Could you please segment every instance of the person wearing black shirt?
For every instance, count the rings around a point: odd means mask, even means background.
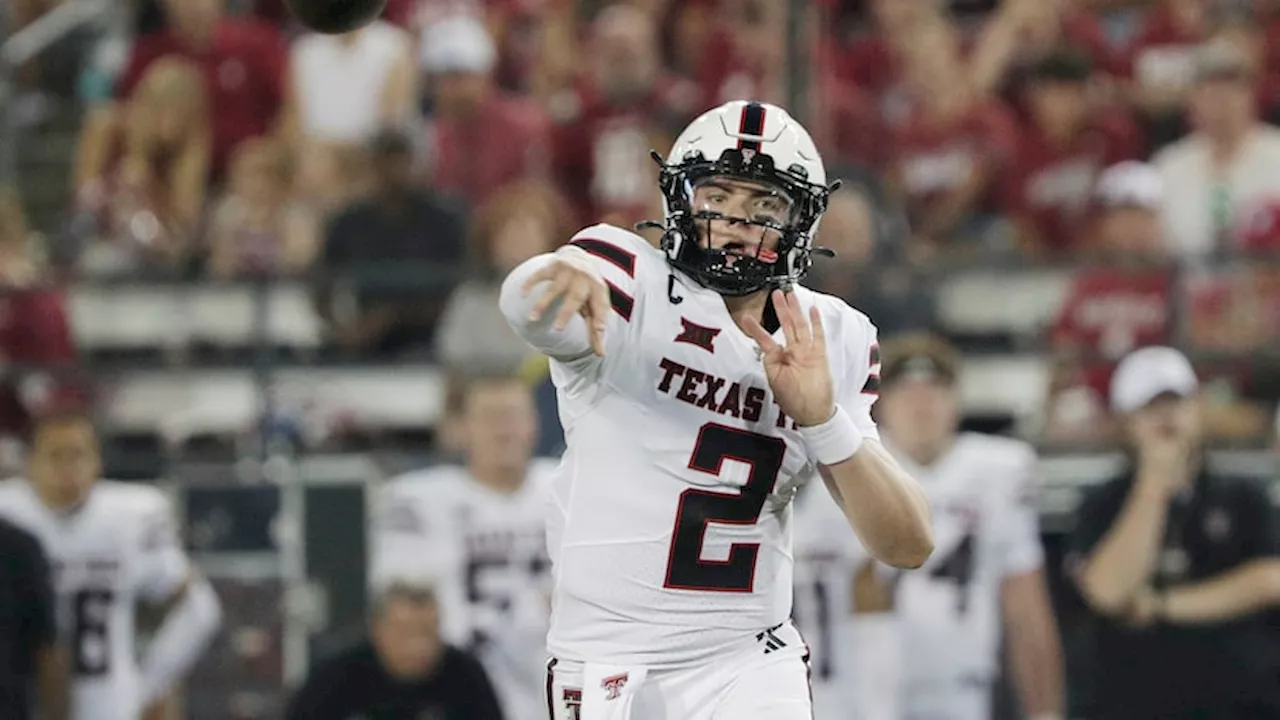
[[[33,718],[32,686],[38,686],[42,718],[46,720],[66,720],[69,706],[69,677],[65,656],[58,646],[54,594],[49,563],[36,538],[5,520],[0,520],[0,719],[19,720]]]
[[[1091,662],[1095,720],[1248,720],[1280,717],[1264,610],[1280,602],[1280,551],[1272,507],[1264,487],[1248,480],[1222,476],[1204,465],[1195,373],[1185,356],[1172,348],[1152,347],[1133,352],[1119,364],[1111,382],[1112,407],[1121,417],[1131,445],[1132,470],[1094,490],[1082,506],[1072,542],[1073,575],[1089,608],[1096,616],[1096,655]]]
[[[432,268],[459,266],[464,259],[467,228],[466,207],[437,193],[417,186],[413,176],[414,158],[412,141],[402,132],[388,129],[374,137],[369,145],[374,180],[372,194],[337,212],[327,224],[322,263],[334,282],[317,297],[317,309],[328,324],[334,342],[349,351],[380,358],[399,356],[429,347],[438,318],[460,272],[425,280],[423,273]],[[338,287],[346,287],[347,293],[338,293]]]
[[[438,611],[434,596],[427,590],[395,584],[383,591],[375,604],[368,637],[314,668],[301,689],[291,699],[285,718],[291,720],[503,720],[496,694],[479,661],[464,651],[444,644],[438,632]]]

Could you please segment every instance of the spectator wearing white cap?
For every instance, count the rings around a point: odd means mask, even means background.
[[[548,165],[550,124],[546,115],[534,102],[502,93],[495,85],[493,75],[497,60],[496,47],[483,23],[467,14],[444,18],[427,26],[422,33],[420,62],[428,82],[434,117],[433,149],[435,186],[479,206],[506,183],[544,174]]]
[[[1152,346],[1135,351],[1123,359],[1112,377],[1110,402],[1126,434],[1129,462],[1122,475],[1097,487],[1081,505],[1070,547],[1073,576],[1096,621],[1095,656],[1089,664],[1094,697],[1088,715],[1099,720],[1143,718],[1202,718],[1227,720],[1280,717],[1280,708],[1263,610],[1280,603],[1280,550],[1273,513],[1264,488],[1253,481],[1219,474],[1204,463],[1197,374],[1185,355],[1170,347]]]
[[[1274,171],[1280,164],[1280,130],[1266,125],[1259,118],[1256,100],[1258,69],[1247,49],[1224,40],[1206,44],[1197,54],[1194,67],[1195,83],[1188,101],[1189,116],[1196,132],[1158,153],[1152,161],[1164,178],[1166,192],[1161,214],[1171,251],[1182,257],[1202,256],[1229,248],[1231,232],[1240,221],[1240,209],[1254,206],[1264,199],[1280,194],[1280,175]]]
[[[1137,161],[1126,161],[1111,166],[1101,173],[1095,184],[1095,229],[1094,247],[1109,256],[1136,257],[1156,259],[1164,255],[1165,249],[1160,213],[1165,194],[1165,180],[1155,166]]]

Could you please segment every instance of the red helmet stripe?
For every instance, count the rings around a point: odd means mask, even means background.
[[[765,109],[763,105],[757,102],[751,102],[745,105],[741,113],[738,135],[763,136],[765,124]],[[761,141],[744,140],[740,138],[738,142],[738,149],[748,149],[759,152],[761,148]]]

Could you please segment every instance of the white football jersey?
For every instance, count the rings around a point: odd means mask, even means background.
[[[13,479],[0,482],[0,514],[35,535],[42,543],[54,572],[60,632],[69,644],[73,682],[72,717],[76,720],[137,720],[142,709],[135,643],[135,611],[138,602],[162,603],[183,587],[190,571],[188,559],[180,546],[169,502],[159,490],[150,486],[101,480],[94,485],[85,502],[72,512],[58,513],[45,507],[26,480]]]
[[[580,231],[571,242],[591,255],[609,286],[612,307],[605,334],[606,354],[550,363],[568,448],[555,478],[548,541],[556,579],[548,644],[551,655],[571,661],[677,667],[697,664],[754,642],[755,634],[789,620],[792,596],[791,500],[798,487],[816,476],[816,464],[807,454],[794,424],[775,404],[756,343],[735,325],[721,296],[668,266],[663,255],[638,235],[613,226],[599,225]],[[878,437],[870,412],[878,384],[877,334],[870,320],[838,299],[797,286],[795,291],[805,312],[816,305],[823,319],[836,396],[866,437]]]
[[[524,484],[513,494],[499,493],[474,480],[463,466],[442,466],[404,475],[390,481],[381,492],[374,530],[371,579],[375,587],[384,587],[391,581],[424,582],[435,587],[440,606],[442,635],[451,643],[476,650],[503,702],[506,717],[512,720],[545,720],[545,635],[547,631],[551,582],[550,563],[546,550],[546,524],[549,482],[557,461],[533,460]]]
[[[849,619],[854,607],[852,588],[856,570],[867,557],[844,514],[825,488],[815,484],[804,491],[797,501],[795,513],[795,594],[794,619],[809,647],[813,698],[813,713],[815,720],[855,720],[859,717],[851,712],[861,700],[851,695],[856,684],[852,676],[851,649],[841,641],[848,636]]]
[[[964,694],[985,703],[998,672],[1002,632],[1000,592],[1004,578],[1038,569],[1044,561],[1034,497],[1039,462],[1033,449],[1027,443],[1000,437],[966,433],[931,468],[919,467],[901,453],[894,453],[905,469],[920,481],[931,502],[936,550],[921,569],[902,574],[896,588],[895,603],[904,637],[904,707],[912,717],[946,717],[947,707],[956,708],[955,694]]]

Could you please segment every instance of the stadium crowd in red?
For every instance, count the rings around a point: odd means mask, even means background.
[[[860,302],[877,281],[866,265],[890,260],[911,267],[998,262],[1093,264],[1077,274],[1046,337],[1063,362],[1051,388],[1050,437],[1090,439],[1112,359],[1145,342],[1174,341],[1209,351],[1248,352],[1280,327],[1280,280],[1260,262],[1222,265],[1219,259],[1272,252],[1280,241],[1280,133],[1266,121],[1280,113],[1280,3],[1273,0],[830,0],[803,4],[766,0],[391,0],[384,21],[343,37],[299,34],[279,0],[258,0],[249,14],[231,16],[226,0],[161,0],[136,18],[140,30],[116,76],[114,99],[96,105],[84,129],[75,172],[76,206],[100,236],[80,259],[80,272],[204,273],[223,278],[341,269],[385,260],[462,262],[472,271],[456,291],[423,304],[360,288],[356,315],[321,308],[335,343],[359,355],[386,356],[417,348],[437,328],[433,351],[455,363],[527,361],[490,306],[498,271],[559,240],[566,227],[604,220],[627,225],[659,214],[651,148],[665,152],[675,131],[700,111],[728,99],[750,97],[788,105],[812,127],[830,168],[866,197],[841,209],[844,237],[826,239],[852,253],[815,280]],[[1225,435],[1249,435],[1260,427],[1229,412]],[[799,38],[788,38],[790,6],[805,7]],[[485,343],[463,341],[471,327],[493,327],[495,336]],[[889,234],[882,219],[902,214],[908,231]],[[21,2],[20,23],[53,4]],[[932,322],[924,319],[877,318],[883,327]],[[1248,393],[1249,377],[1231,371],[1235,394]],[[568,207],[573,223],[546,209]]]

